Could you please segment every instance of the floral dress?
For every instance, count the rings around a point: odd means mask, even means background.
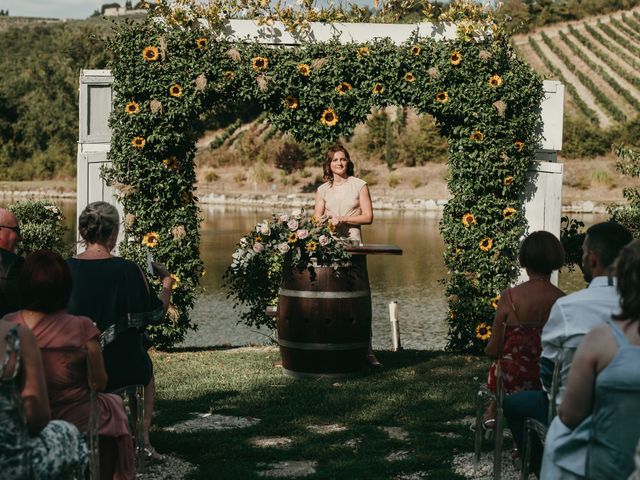
[[[87,459],[87,450],[82,436],[72,424],[62,421],[51,421],[37,436],[30,437],[21,407],[20,387],[18,374],[19,370],[19,353],[20,343],[17,326],[13,326],[6,335],[6,351],[0,367],[0,478],[16,480],[60,480],[82,478]],[[16,363],[13,373],[7,377],[5,371],[13,351],[16,356]]]

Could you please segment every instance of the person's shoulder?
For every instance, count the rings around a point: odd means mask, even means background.
[[[359,189],[363,187],[365,185],[367,185],[367,182],[364,180],[360,178],[354,176],[350,176],[352,177],[349,177],[349,181],[353,184],[355,188]]]
[[[329,181],[327,181],[320,185],[317,190],[319,194],[320,193],[323,193],[330,188],[331,185]]]

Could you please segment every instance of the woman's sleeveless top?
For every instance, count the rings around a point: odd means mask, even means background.
[[[339,186],[333,185],[329,182],[322,184],[318,189],[319,196],[325,201],[325,214],[336,216],[353,216],[360,215],[361,211],[359,197],[361,189],[367,184],[364,180],[351,176],[349,176],[345,182]],[[336,232],[337,235],[362,244],[361,232],[360,225],[340,225]]]

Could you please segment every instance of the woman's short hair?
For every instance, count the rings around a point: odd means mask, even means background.
[[[323,172],[325,180],[332,182],[333,180],[333,173],[330,166],[336,152],[340,151],[343,152],[347,161],[347,167],[346,172],[348,176],[354,176],[354,165],[346,148],[341,145],[337,144],[328,148],[325,154],[325,158],[323,166]]]
[[[617,289],[620,295],[620,299],[621,313],[613,316],[617,320],[640,320],[640,239],[635,239],[622,248],[615,262],[617,278]]]
[[[78,222],[78,227],[80,234],[85,241],[89,243],[104,243],[119,229],[119,215],[115,207],[107,202],[97,201],[87,205],[80,215]]]
[[[521,266],[533,272],[547,275],[562,267],[565,261],[565,255],[564,250],[558,238],[549,232],[545,231],[535,231],[526,237],[521,244],[519,255],[519,261]]]
[[[47,313],[51,313],[66,308],[69,300],[72,288],[72,277],[68,266],[64,259],[57,253],[47,250],[38,250],[27,256],[21,271],[18,282],[20,294],[20,308]]]

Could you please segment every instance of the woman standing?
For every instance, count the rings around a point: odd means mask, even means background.
[[[326,153],[323,168],[325,182],[317,190],[315,200],[314,216],[319,219],[325,216],[336,229],[336,236],[345,238],[354,245],[362,245],[361,225],[370,225],[373,220],[373,211],[371,199],[368,187],[365,181],[354,176],[354,165],[350,158],[348,151],[342,145],[336,145],[329,148]],[[382,366],[373,353],[370,336],[367,359],[371,365],[377,367]],[[353,261],[366,271],[366,256],[354,256]]]
[[[138,384],[145,385],[144,396],[144,440],[147,456],[158,457],[148,441],[155,394],[152,363],[144,344],[144,330],[147,325],[160,323],[167,310],[172,291],[172,276],[162,264],[154,264],[154,271],[160,277],[163,287],[159,297],[150,289],[144,274],[138,265],[133,262],[110,254],[116,245],[119,228],[119,215],[115,207],[108,203],[99,201],[87,205],[79,217],[79,232],[86,244],[86,251],[67,261],[73,278],[73,288],[68,308],[68,313],[90,317],[102,333],[102,341],[106,371],[108,375],[107,392],[127,385]]]

